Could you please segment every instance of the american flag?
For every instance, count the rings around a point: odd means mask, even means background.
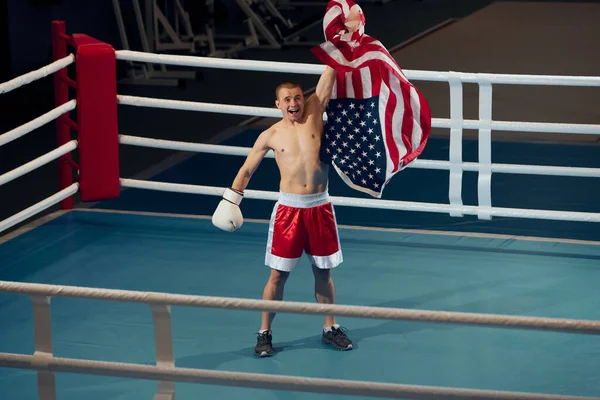
[[[380,42],[364,33],[364,16],[360,7],[350,0],[332,0],[328,4],[323,24],[326,42],[312,49],[313,54],[323,62],[337,71],[336,82],[326,112],[327,116],[321,149],[321,158],[323,162],[332,164],[343,181],[351,187],[374,197],[381,198],[385,186],[396,173],[404,169],[422,153],[431,132],[431,115],[427,101],[409,81],[387,50]],[[360,24],[354,33],[342,33],[346,28],[343,24],[352,10],[360,12]]]

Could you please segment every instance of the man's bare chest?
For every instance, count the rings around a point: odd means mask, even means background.
[[[298,129],[296,130],[288,130],[281,132],[273,138],[273,149],[278,153],[282,155],[295,155],[303,153],[308,154],[320,152],[321,139],[321,135],[313,130],[312,132],[307,129],[305,130]]]

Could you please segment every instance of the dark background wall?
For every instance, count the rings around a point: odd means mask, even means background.
[[[85,32],[101,40],[114,44],[118,38],[118,33],[115,23],[115,16],[112,10],[112,2],[104,0],[8,0],[8,12],[10,17],[8,21],[10,51],[11,55],[11,72],[18,75],[37,68],[51,60],[51,45],[48,40],[49,36],[50,21],[58,19],[68,21],[69,29],[73,32]]]
[[[2,58],[6,61],[0,62],[0,80],[4,81],[8,79],[11,73],[10,62],[9,30],[8,19],[8,4],[7,0],[2,0],[0,3],[0,48],[4,50],[2,50]]]
[[[67,21],[70,32],[85,33],[98,39],[112,44],[116,47],[120,47],[120,40],[112,0],[3,0],[4,6],[10,16],[8,20],[9,44],[11,57],[10,66],[12,74],[19,75],[41,66],[51,59],[49,36],[50,20],[63,20]],[[130,0],[120,0],[121,7],[133,47],[137,47],[139,43],[136,34],[135,22],[132,3]],[[220,0],[219,2],[226,10],[226,14],[230,22],[237,23],[244,16],[233,0]],[[202,1],[187,1],[191,5],[202,4]],[[158,1],[159,5],[173,3],[170,1]],[[140,0],[140,5],[143,9],[146,1]],[[200,7],[196,7],[198,14],[204,10]]]

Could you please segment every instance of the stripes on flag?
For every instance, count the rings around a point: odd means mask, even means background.
[[[327,41],[311,50],[317,58],[337,71],[336,82],[333,89],[331,100],[326,111],[328,117],[322,143],[322,161],[332,163],[339,176],[352,188],[380,198],[385,186],[396,173],[404,169],[422,153],[431,132],[431,115],[427,101],[409,81],[382,43],[364,33],[364,16],[360,7],[350,0],[334,0],[329,2],[324,19],[324,33]],[[363,113],[354,112],[355,120],[350,119],[347,125],[355,125],[351,133],[367,139],[354,143],[360,146],[381,147],[380,151],[385,157],[368,158],[375,164],[363,165],[363,152],[350,151],[349,147],[335,147],[335,153],[329,153],[332,134],[348,145],[348,127],[338,123],[351,112],[350,106],[367,107],[367,103],[372,114],[368,117]],[[358,30],[352,33],[345,32],[344,21],[352,9],[359,10],[361,23]],[[371,181],[356,173],[355,167],[377,169],[379,179]],[[371,116],[377,121],[375,125],[370,123]],[[373,133],[376,129],[382,142]]]

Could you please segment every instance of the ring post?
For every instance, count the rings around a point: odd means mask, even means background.
[[[80,168],[79,177],[81,201],[96,201],[119,197],[120,192],[119,161],[119,146],[117,112],[116,56],[114,48],[108,44],[102,42],[83,34],[73,34],[73,42],[77,49],[76,61],[78,118],[79,134],[79,161]]]
[[[43,367],[38,370],[38,395],[40,400],[56,400],[56,385],[54,372],[49,369],[48,365],[53,357],[52,342],[51,325],[50,296],[43,296],[31,295],[30,298],[32,302],[33,310],[34,336],[35,352],[33,358],[33,364]]]
[[[64,38],[66,30],[64,21],[52,21],[52,46],[53,60],[56,61],[67,56],[67,44]],[[69,101],[69,97],[67,79],[67,71],[66,67],[54,73],[55,106],[58,107]],[[72,185],[71,156],[69,152],[58,159],[59,179],[59,189],[62,190]],[[57,139],[57,143],[59,147],[70,141],[70,128],[66,121],[68,118],[68,114],[64,114],[56,119]],[[73,209],[73,202],[72,195],[60,202],[60,209]]]

